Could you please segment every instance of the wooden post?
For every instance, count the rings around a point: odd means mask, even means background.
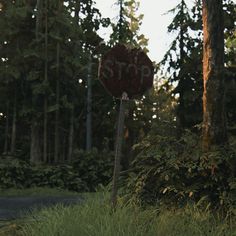
[[[113,177],[112,189],[111,198],[111,203],[113,208],[115,208],[117,203],[118,185],[119,178],[120,174],[120,163],[122,151],[123,136],[124,127],[125,113],[126,105],[128,101],[128,98],[127,93],[124,92],[120,101],[119,117],[118,121],[117,138],[116,142],[115,159]]]

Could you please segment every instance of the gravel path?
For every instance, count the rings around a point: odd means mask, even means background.
[[[45,207],[49,207],[57,204],[70,205],[79,203],[83,200],[82,199],[78,197],[0,197],[0,221],[11,220],[16,219],[22,217],[25,213],[33,210],[34,209],[39,209]]]

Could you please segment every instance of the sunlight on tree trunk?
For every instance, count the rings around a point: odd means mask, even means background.
[[[225,112],[225,95],[224,72],[224,38],[223,15],[222,0],[203,0],[203,31],[204,35],[203,54],[203,78],[204,82],[203,105],[203,151],[210,151],[212,146],[217,145],[224,145],[227,141],[226,125]]]

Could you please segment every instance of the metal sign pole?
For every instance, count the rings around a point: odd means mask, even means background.
[[[129,99],[128,98],[127,93],[123,92],[122,97],[120,100],[119,117],[118,121],[117,138],[116,142],[115,159],[113,177],[112,188],[111,201],[112,207],[115,208],[117,203],[118,185],[120,173],[120,165],[122,150],[123,136],[124,128],[125,112],[127,103]]]

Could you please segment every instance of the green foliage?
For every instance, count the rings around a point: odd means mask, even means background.
[[[45,209],[39,212],[35,212],[29,219],[30,221],[21,227],[22,234],[26,236],[42,236],[46,235],[55,236],[57,235],[62,236],[75,236],[79,235],[88,236],[145,236],[180,236],[184,235],[189,236],[201,236],[205,235],[210,236],[219,236],[223,235],[228,236],[236,235],[235,223],[232,218],[232,223],[228,220],[211,213],[207,210],[200,210],[196,207],[189,207],[179,210],[171,210],[143,209],[136,206],[119,204],[116,210],[112,211],[110,206],[107,201],[107,196],[101,196],[96,194],[94,198],[89,197],[87,201],[81,205],[66,207],[59,206],[49,209]]]
[[[180,128],[194,129],[194,126],[202,123],[202,98],[203,88],[202,77],[203,79],[202,70],[202,44],[203,46],[202,37],[202,1],[198,0],[194,1],[193,7],[189,9],[186,3],[188,1],[179,0],[179,4],[167,13],[174,14],[173,19],[168,28],[168,33],[175,33],[176,37],[171,44],[169,49],[164,56],[163,60],[160,63],[162,71],[168,71],[168,82],[175,85],[175,89],[172,91],[174,95],[178,94],[178,104],[176,112]],[[225,61],[228,66],[235,66],[235,49],[234,45],[235,33],[235,27],[234,23],[236,18],[235,4],[230,0],[225,0],[223,5],[225,26],[225,39],[226,45]],[[235,109],[231,102],[226,104],[226,111],[229,113]],[[226,93],[226,99],[235,101],[232,93]],[[232,87],[230,83],[229,88]]]
[[[134,47],[141,47],[144,51],[148,51],[147,47],[148,43],[148,39],[142,34],[139,33],[141,24],[142,26],[142,22],[144,15],[142,14],[137,14],[138,10],[139,10],[140,2],[139,0],[118,0],[117,3],[118,6],[120,11],[117,23],[112,23],[112,27],[113,31],[110,37],[110,44],[113,45],[117,43],[127,44],[128,45]]]
[[[73,165],[74,170],[78,171],[79,173],[80,178],[88,185],[90,191],[94,191],[99,185],[107,185],[111,180],[113,168],[113,164],[114,156],[112,152],[103,151],[99,153],[97,149],[94,149],[89,152],[81,151],[83,150],[75,151],[74,156],[74,161],[72,165]]]
[[[98,46],[102,39],[97,33],[100,27],[107,27],[110,23],[109,19],[101,17],[99,10],[95,6],[95,2],[90,0],[76,1],[65,1],[65,5],[56,0],[47,1],[1,1],[2,8],[0,12],[0,27],[1,31],[0,46],[1,50],[0,69],[1,78],[0,83],[0,113],[4,115],[0,120],[1,141],[0,152],[9,154],[12,135],[12,121],[14,108],[16,108],[16,149],[14,153],[19,151],[25,154],[25,158],[42,162],[43,140],[47,138],[47,146],[53,147],[44,162],[52,162],[55,150],[53,140],[57,138],[58,142],[59,160],[69,160],[69,150],[85,148],[83,137],[85,132],[84,122],[86,101],[86,81],[90,54],[94,56],[92,64],[93,104],[93,114],[97,121],[93,123],[93,130],[99,130],[103,116],[113,109],[113,102],[105,93],[97,78],[98,55],[100,53]],[[94,146],[102,149],[103,138],[94,134],[93,141]],[[39,132],[32,136],[32,126],[36,122]],[[109,131],[114,128],[111,122],[104,130],[109,130],[104,136],[111,136]],[[44,117],[48,124],[43,133]],[[14,96],[8,96],[16,92],[16,105],[14,101]],[[100,110],[97,118],[96,110]],[[59,131],[55,133],[56,125]],[[29,155],[37,152],[39,155]],[[75,138],[80,140],[74,143]],[[109,98],[112,102],[107,102]],[[47,99],[47,109],[45,103]],[[83,82],[78,83],[79,79]],[[4,137],[4,128],[6,133]],[[36,151],[32,151],[34,147]]]
[[[191,128],[195,125],[200,123],[202,119],[202,62],[202,45],[201,36],[202,34],[201,29],[202,25],[201,18],[201,2],[196,0],[193,7],[190,12],[185,0],[181,0],[177,6],[167,13],[175,14],[172,22],[168,27],[168,32],[177,34],[175,38],[160,64],[166,69],[169,74],[168,77],[168,81],[170,84],[175,83],[175,89],[171,92],[175,95],[178,95],[178,104],[176,112],[180,128]]]
[[[212,152],[203,154],[199,145],[199,139],[197,135],[187,131],[180,139],[173,136],[153,134],[148,135],[141,143],[135,146],[137,154],[137,156],[131,168],[132,171],[127,180],[127,187],[132,197],[136,200],[141,202],[174,205],[182,205],[188,202],[197,202],[204,197],[212,204],[212,207],[224,207],[235,206],[236,202],[236,193],[235,184],[236,182],[235,169],[236,151],[231,147],[228,149],[219,148]]]
[[[81,192],[88,191],[93,191],[100,185],[107,185],[112,175],[112,153],[99,153],[95,149],[92,152],[88,153],[81,151],[75,154],[77,159],[73,163],[57,165],[31,165],[24,161],[16,159],[6,159],[1,161],[0,166],[0,182],[1,180],[0,188],[4,189],[13,188],[21,188],[44,187],[67,189],[73,191]]]
[[[22,188],[43,187],[58,188],[62,188],[75,191],[87,191],[88,189],[86,183],[79,178],[79,174],[74,170],[72,166],[67,165],[57,166],[32,166],[24,161],[14,160],[7,160],[1,163],[0,174],[1,183],[0,187],[3,189],[12,188]]]
[[[74,170],[72,166],[68,165],[62,165],[58,166],[48,167],[41,166],[43,167],[34,167],[33,169],[31,186],[28,187],[37,187],[35,186],[42,187],[46,187],[55,188],[55,187],[79,192],[88,190],[88,187],[86,183],[80,178],[79,173]]]

